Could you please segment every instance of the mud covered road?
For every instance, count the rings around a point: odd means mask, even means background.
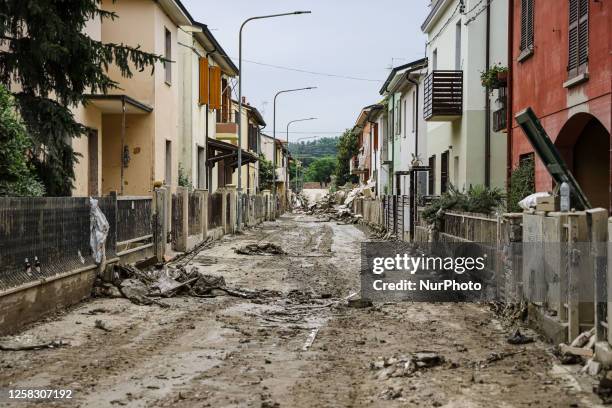
[[[233,237],[228,237],[194,256],[189,265],[199,267],[207,273],[224,276],[228,285],[241,288],[279,290],[284,295],[251,299],[227,296],[208,298],[180,297],[162,300],[171,307],[137,306],[124,299],[97,299],[82,304],[65,313],[36,324],[18,335],[20,339],[64,339],[71,346],[48,350],[0,352],[0,388],[45,388],[74,390],[74,400],[57,403],[53,406],[108,407],[459,407],[593,407],[596,401],[590,392],[588,380],[570,374],[570,370],[556,364],[545,343],[538,342],[516,347],[505,342],[511,328],[503,326],[485,306],[470,304],[435,304],[421,303],[377,304],[368,308],[348,308],[344,298],[359,290],[359,246],[367,234],[352,225],[340,225],[305,216],[291,215]],[[426,351],[441,356],[444,360],[398,376],[385,369],[403,356]],[[236,255],[235,248],[254,242],[271,242],[281,245],[288,255],[268,256]],[[38,404],[22,402],[13,406],[51,406],[49,402]],[[95,327],[95,320],[101,320],[110,332]],[[5,398],[0,406],[9,405]]]

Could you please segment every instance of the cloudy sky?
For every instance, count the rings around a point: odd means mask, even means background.
[[[207,25],[226,51],[238,65],[238,34],[240,25],[244,19],[254,16],[310,9],[312,14],[253,21],[247,24],[244,31],[243,59],[251,62],[243,62],[243,95],[262,112],[268,125],[265,131],[272,134],[273,100],[277,90],[315,86],[319,89],[279,96],[277,106],[277,136],[285,135],[287,121],[317,116],[318,120],[291,125],[290,141],[309,136],[335,136],[348,127],[352,127],[361,107],[378,102],[380,98],[379,91],[393,61],[395,66],[424,57],[425,43],[420,27],[428,11],[425,0],[227,0],[223,1],[201,0],[182,0],[195,19]],[[362,80],[340,78],[294,71],[256,64],[252,62],[327,74],[358,78]]]

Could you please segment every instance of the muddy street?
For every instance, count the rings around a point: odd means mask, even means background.
[[[524,345],[510,345],[505,341],[511,329],[498,320],[486,305],[413,303],[381,304],[361,308],[348,306],[347,299],[359,291],[360,243],[368,238],[368,232],[354,225],[343,225],[304,215],[285,215],[275,222],[268,222],[235,236],[229,236],[186,259],[188,267],[197,267],[209,274],[223,276],[229,286],[271,293],[250,299],[227,295],[204,298],[181,296],[162,300],[170,307],[132,305],[127,299],[94,299],[25,329],[18,338],[60,339],[70,344],[64,347],[32,351],[0,352],[0,384],[4,388],[48,388],[73,390],[74,399],[55,403],[59,406],[102,407],[360,407],[367,406],[412,407],[583,407],[596,405],[588,384],[564,366],[557,365],[548,345],[538,341]],[[286,255],[239,255],[234,250],[246,244],[269,242],[280,245]],[[398,370],[408,355],[414,357],[418,367],[410,370]],[[16,406],[29,406],[23,401]]]

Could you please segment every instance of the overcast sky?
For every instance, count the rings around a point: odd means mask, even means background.
[[[367,79],[375,81],[354,80],[290,71],[243,61],[243,95],[262,112],[268,125],[264,132],[272,133],[273,101],[276,91],[284,89],[317,86],[316,90],[280,95],[277,104],[277,136],[285,135],[287,121],[316,116],[316,121],[297,123],[291,126],[290,140],[312,136],[334,136],[353,126],[361,107],[380,101],[379,90],[388,74],[393,57],[395,66],[424,57],[425,41],[419,27],[429,11],[424,0],[262,0],[182,0],[195,19],[207,25],[238,66],[238,34],[240,25],[244,19],[254,16],[310,9],[312,14],[253,21],[247,24],[244,31],[243,59],[255,62],[323,73]]]

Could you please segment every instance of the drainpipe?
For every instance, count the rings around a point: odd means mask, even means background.
[[[490,165],[491,141],[491,111],[490,90],[488,86],[485,89],[485,164],[485,187],[490,187],[491,182]],[[490,67],[490,30],[491,26],[490,15],[490,0],[487,0],[486,11],[486,68],[487,71]]]
[[[508,21],[508,67],[509,71],[508,75],[507,92],[507,99],[506,104],[507,108],[507,168],[506,181],[507,191],[509,191],[511,187],[512,159],[513,137],[513,57],[514,41],[513,37],[514,11],[514,0],[509,0]]]
[[[415,127],[415,156],[418,156],[418,149],[419,127],[419,108],[418,110],[419,102],[419,83],[411,78],[409,74],[408,74],[406,78],[411,83],[415,86],[416,90],[416,97],[415,104],[416,102],[416,107],[415,112],[416,110]]]

